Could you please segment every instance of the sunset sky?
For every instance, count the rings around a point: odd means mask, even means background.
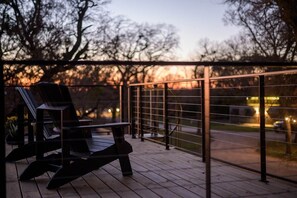
[[[226,9],[226,5],[222,4],[222,0],[112,0],[112,3],[108,7],[112,15],[122,15],[134,21],[141,23],[145,23],[145,22],[153,24],[158,23],[165,23],[174,25],[177,29],[177,32],[180,37],[180,48],[177,52],[181,60],[186,60],[196,48],[200,39],[208,38],[215,41],[221,41],[229,38],[233,35],[235,35],[239,32],[238,28],[231,25],[225,25],[223,21],[224,13]]]

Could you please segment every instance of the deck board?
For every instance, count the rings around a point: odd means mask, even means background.
[[[26,167],[35,158],[31,158],[14,163],[7,163],[6,170],[7,197],[44,197],[48,198],[57,197],[69,198],[76,197],[135,197],[168,197],[172,198],[179,197],[205,197],[205,166],[200,157],[189,154],[173,148],[166,150],[164,146],[154,143],[148,141],[142,142],[138,139],[132,139],[127,135],[127,141],[131,143],[134,151],[130,155],[131,164],[133,169],[133,176],[123,177],[117,160],[105,166],[71,182],[55,190],[47,190],[46,186],[53,173],[48,173],[29,181],[18,182],[18,177]],[[218,198],[225,197],[282,197],[287,198],[296,197],[297,191],[297,184],[290,183],[273,178],[268,177],[269,183],[260,182],[260,174],[252,172],[219,162],[212,160],[211,167],[212,197]],[[6,146],[7,152],[13,148],[10,146]]]

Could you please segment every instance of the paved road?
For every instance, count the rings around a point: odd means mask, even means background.
[[[259,132],[234,132],[215,130],[211,130],[211,153],[212,157],[237,164],[260,171],[260,154],[259,150],[260,134]],[[266,156],[267,173],[273,174],[278,176],[287,178],[293,180],[297,182],[297,162],[289,160],[274,157]],[[266,135],[266,140],[269,141],[286,142],[286,135],[283,133],[276,133],[272,131],[268,131],[264,134]],[[182,126],[182,131],[192,133],[196,133],[198,128],[192,127],[186,127]]]
[[[213,140],[211,143],[211,153],[212,157],[237,164],[239,165],[261,171],[260,165],[259,138],[259,133],[255,132],[234,132],[216,131],[212,130],[211,135]],[[266,163],[267,173],[275,175],[296,181],[297,181],[297,162],[294,161],[267,156],[266,159]],[[285,142],[285,134],[270,132],[266,132],[266,140],[271,140]]]

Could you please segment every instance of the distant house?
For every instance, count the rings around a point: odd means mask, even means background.
[[[259,121],[259,98],[257,97],[246,97],[246,106],[230,105],[229,111],[230,119],[229,117],[230,122],[241,123],[247,122],[252,123],[258,123]],[[278,107],[280,105],[279,101],[279,97],[273,96],[269,96],[265,97],[265,110],[266,122],[271,124],[274,120],[275,116],[272,112],[276,113],[277,110],[278,109],[274,107]]]

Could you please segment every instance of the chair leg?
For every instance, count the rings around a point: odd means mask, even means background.
[[[124,136],[124,128],[122,127],[113,127],[112,130],[114,138],[116,149],[117,150],[116,153],[118,154],[122,173],[125,176],[132,175],[132,168],[130,162],[130,160],[128,154],[132,152],[133,151],[132,147],[129,143],[125,141]]]
[[[129,157],[128,155],[123,155],[125,156],[120,156],[119,159],[120,164],[121,168],[121,169],[123,176],[126,176],[133,175],[132,169]]]
[[[84,160],[79,160],[75,162],[74,162],[66,167],[61,167],[52,177],[49,182],[47,186],[47,189],[55,189],[63,185],[72,181],[81,176],[82,176],[82,171],[85,171],[84,164]]]
[[[48,171],[48,164],[46,162],[40,161],[35,161],[30,164],[29,165],[20,176],[20,181],[23,181],[28,180],[41,175]]]
[[[8,162],[13,162],[30,157],[34,156],[36,154],[35,151],[36,144],[34,143],[29,143],[25,145],[14,149],[6,156],[5,160]]]
[[[41,160],[37,160],[29,164],[27,168],[25,169],[21,175],[20,174],[19,180],[24,181],[24,180],[28,180],[41,175],[48,171],[56,172],[60,166],[59,162],[61,157],[61,155],[59,154],[51,154],[43,159],[41,162]]]
[[[28,143],[20,147],[14,149],[6,156],[5,160],[8,162],[13,162],[31,157],[36,155],[36,151],[35,150],[36,146],[36,142],[30,142],[32,143]],[[54,141],[49,141],[44,143],[45,144],[44,148],[44,152],[47,152],[59,149],[61,146],[60,142]]]
[[[86,174],[103,166],[117,159],[115,156],[105,157],[100,156],[103,158],[88,159],[84,160],[85,159],[76,160],[66,167],[63,167],[58,170],[54,175],[49,182],[47,186],[47,189],[54,189],[59,187],[76,179]]]
[[[78,178],[94,170],[98,169],[103,166],[115,160],[119,159],[120,161],[122,171],[124,176],[128,175],[132,175],[132,171],[129,159],[127,154],[119,156],[118,152],[117,151],[116,145],[115,144],[101,151],[96,152],[91,155],[88,159],[82,159],[76,160],[69,165],[70,166],[60,168],[54,175],[51,179],[47,186],[48,189],[53,189],[57,188]]]

